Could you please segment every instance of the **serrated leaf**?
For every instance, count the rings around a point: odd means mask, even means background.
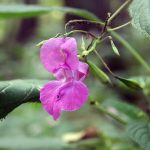
[[[88,63],[91,70],[91,74],[92,72],[101,82],[106,84],[107,83],[111,83],[109,76],[99,68],[91,61],[88,60]]]
[[[129,9],[130,16],[132,17],[132,25],[145,36],[150,38],[150,18],[149,20],[150,16],[150,1],[148,0],[133,0],[133,1],[130,6]]]
[[[129,124],[127,129],[127,133],[132,140],[137,143],[142,147],[140,148],[144,148],[146,150],[150,150],[150,130],[149,126],[147,122],[133,122]]]
[[[99,19],[92,13],[88,11],[80,9],[68,7],[49,7],[45,6],[31,5],[0,5],[0,17],[3,18],[7,19],[8,18],[13,17],[17,18],[18,17],[24,18],[28,17],[32,17],[42,15],[46,13],[48,13],[54,11],[60,11],[60,12],[73,14],[84,18],[86,19],[98,21]]]
[[[132,79],[127,79],[117,76],[114,77],[119,80],[128,87],[136,90],[141,90],[142,89],[142,85],[141,87],[140,82],[139,84],[136,80]]]
[[[40,102],[39,99],[39,93],[40,87],[45,83],[44,79],[43,81],[37,80],[13,80],[11,81],[1,81],[0,84],[0,119],[1,119],[7,116],[6,115],[17,107],[24,103],[29,102]]]

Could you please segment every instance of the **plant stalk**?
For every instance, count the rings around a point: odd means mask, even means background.
[[[119,13],[120,15],[120,12],[133,0],[127,0],[111,15],[113,16],[109,16],[111,17],[108,19],[108,25]]]

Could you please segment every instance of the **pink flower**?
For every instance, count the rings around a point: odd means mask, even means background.
[[[55,120],[57,120],[61,114],[62,111],[74,111],[78,109],[83,106],[86,101],[88,97],[89,93],[87,86],[82,82],[85,78],[87,75],[88,69],[88,65],[78,60],[77,53],[77,46],[75,38],[71,38],[67,37],[69,38],[54,38],[50,39],[41,47],[41,51],[40,55],[41,61],[44,66],[48,71],[53,73],[57,80],[51,81],[49,82],[41,89],[40,94],[40,99],[43,106],[46,111],[51,115],[52,115]]]
[[[76,70],[79,62],[77,56],[77,46],[76,42],[74,38],[70,38],[69,37],[65,38],[53,38],[49,39],[46,43],[45,42],[41,48],[41,51],[40,55],[41,61],[45,68],[50,72],[54,73],[60,68],[65,68],[73,70]]]

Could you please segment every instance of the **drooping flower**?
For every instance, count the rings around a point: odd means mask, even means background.
[[[57,80],[51,81],[49,82],[41,89],[40,94],[40,99],[43,106],[46,111],[51,115],[52,115],[55,120],[57,120],[61,114],[62,111],[74,111],[78,109],[83,106],[86,101],[88,97],[89,93],[87,86],[82,82],[85,78],[87,75],[88,69],[88,65],[78,60],[77,53],[77,46],[76,42],[74,38],[68,38],[54,38],[50,39],[41,47],[41,51],[40,55],[41,61],[44,66],[49,72],[53,73]]]

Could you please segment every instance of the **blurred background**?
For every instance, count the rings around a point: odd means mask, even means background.
[[[52,117],[47,114],[43,109],[40,104],[24,104],[7,116],[6,119],[0,122],[0,150],[22,150],[26,149],[31,150],[35,149],[44,150],[48,149],[59,150],[67,149],[96,150],[138,150],[138,147],[126,138],[124,128],[118,123],[100,113],[87,103],[82,109],[75,112],[67,113],[63,113],[63,114],[59,121],[53,121]],[[39,47],[36,47],[36,44],[43,40],[47,39],[54,36],[58,33],[64,33],[64,26],[67,21],[74,19],[81,19],[80,17],[71,15],[65,15],[60,12],[52,12],[38,17],[22,19],[0,19],[0,80],[23,79],[43,79],[50,80],[52,77],[43,67],[40,62],[39,55]],[[0,4],[25,4],[30,5],[30,4],[46,6],[66,6],[85,9],[94,13],[104,21],[106,18],[108,12],[113,12],[125,1],[121,0],[1,0]],[[101,84],[94,76],[90,75],[86,81],[94,98],[100,101],[104,101],[104,105],[108,107],[111,111],[117,111],[110,106],[115,100],[124,101],[135,105],[141,108],[145,111],[148,111],[146,100],[141,93],[125,90],[118,87],[111,88]],[[111,69],[116,73],[125,77],[130,76],[145,75],[143,68],[134,60],[130,53],[116,41],[114,40],[120,52],[121,57],[116,56],[112,51],[109,42],[105,42],[100,48],[103,57]],[[118,31],[120,35],[138,49],[147,62],[149,62],[149,48],[148,41],[142,37],[130,26]],[[120,25],[130,20],[127,11],[123,11],[113,22],[112,27]],[[90,31],[94,33],[98,33],[100,29],[94,27],[96,26],[79,24],[73,28]],[[94,55],[90,57],[97,65],[107,72],[99,62]],[[75,36],[80,43],[81,38],[80,34]],[[128,119],[126,115],[120,113],[121,116]]]

